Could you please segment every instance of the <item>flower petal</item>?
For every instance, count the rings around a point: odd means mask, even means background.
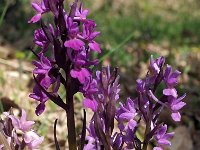
[[[96,52],[101,53],[100,45],[96,42],[94,41],[90,43],[89,44],[90,49],[94,50],[92,51],[98,51]]]
[[[86,97],[83,101],[83,105],[85,108],[89,108],[94,112],[98,111],[97,110],[98,102],[97,104],[96,100],[91,100],[87,98]]]
[[[31,18],[32,19],[27,22],[29,23],[34,23],[38,22],[41,18],[42,14],[40,13],[37,14]]]
[[[74,70],[76,69],[71,70],[70,75],[74,78],[78,78],[78,80],[81,81],[79,82],[83,84],[85,82],[86,78],[90,76],[90,72],[85,68],[81,68],[80,70]]]
[[[179,112],[175,112],[177,113],[172,113],[171,116],[174,121],[179,122],[181,120],[181,116]]]
[[[176,89],[172,88],[168,88],[170,89],[165,89],[163,90],[163,94],[167,96],[172,96],[176,98],[178,96],[177,93]]]
[[[82,41],[78,39],[72,39],[70,40],[69,40],[64,43],[65,47],[71,48],[78,51],[79,50],[86,44]]]

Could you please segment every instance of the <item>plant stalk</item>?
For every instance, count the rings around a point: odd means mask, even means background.
[[[67,98],[67,106],[68,108],[66,109],[67,117],[67,122],[68,134],[68,138],[69,150],[77,150],[76,137],[75,119],[74,116],[74,110],[73,95],[69,92],[68,91]]]

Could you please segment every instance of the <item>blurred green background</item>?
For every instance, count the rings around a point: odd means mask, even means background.
[[[148,66],[149,57],[152,53],[156,57],[165,55],[167,63],[172,65],[174,68],[178,68],[182,73],[180,80],[181,84],[179,88],[180,95],[186,90],[188,94],[186,100],[188,104],[183,111],[183,120],[180,124],[184,127],[184,132],[190,133],[187,141],[191,140],[192,146],[189,148],[183,145],[186,150],[190,150],[191,147],[197,150],[200,146],[199,142],[200,136],[200,46],[200,0],[108,0],[83,0],[84,8],[90,8],[90,13],[89,18],[94,19],[97,24],[97,29],[101,31],[101,35],[97,40],[101,45],[103,53],[99,55],[95,55],[92,57],[99,57],[102,66],[110,64],[113,67],[119,67],[121,76],[122,98],[129,96],[134,97],[135,79],[145,77]],[[0,97],[8,97],[16,103],[24,101],[28,98],[28,94],[32,89],[31,60],[34,58],[29,49],[33,46],[33,32],[39,25],[28,24],[27,21],[33,16],[34,12],[31,7],[30,0],[0,0],[0,90]],[[43,124],[39,124],[42,134],[48,135],[42,132],[48,131]],[[55,106],[50,103],[50,112],[56,110]],[[44,116],[51,126],[51,117]],[[29,108],[30,102],[25,102],[27,106],[23,106]],[[172,127],[177,126],[169,121]],[[25,80],[24,84],[19,80]],[[184,150],[181,148],[178,149],[174,147],[173,149]],[[11,78],[8,82],[7,78]],[[191,145],[186,142],[186,145]],[[68,4],[69,0],[65,2]],[[18,94],[20,92],[24,94]]]

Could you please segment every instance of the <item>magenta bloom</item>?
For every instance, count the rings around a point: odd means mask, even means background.
[[[176,86],[178,83],[178,78],[181,73],[182,72],[180,72],[177,70],[172,73],[171,74],[172,70],[172,67],[168,65],[167,64],[166,72],[165,70],[164,78],[166,85],[170,88]]]
[[[82,20],[86,19],[87,15],[88,15],[89,11],[88,9],[83,9],[82,4],[83,3],[81,3],[79,8],[76,8],[75,16],[74,19],[78,20]]]
[[[158,147],[156,147],[152,150],[163,150],[164,147],[167,146],[171,145],[171,142],[168,140],[173,137],[174,133],[175,132],[167,133],[166,134],[167,130],[167,125],[164,125],[160,127],[156,132],[154,136],[155,139],[157,143]]]
[[[65,47],[69,48],[73,48],[72,49],[77,51],[81,50],[81,48],[86,44],[84,42],[78,39],[72,39],[70,40],[65,42]]]
[[[34,40],[35,44],[43,48],[41,49],[44,51],[46,51],[47,50],[50,43],[42,29],[37,29],[36,31],[35,29],[34,36]]]
[[[71,70],[71,72],[70,73],[73,78],[78,78],[78,80],[81,81],[79,82],[83,84],[85,82],[86,78],[90,77],[91,74],[90,73],[86,68],[82,68],[80,69],[74,70],[76,69]]]
[[[1,120],[2,130],[1,132],[4,133],[1,135],[6,137],[5,138],[7,141],[9,146],[11,146],[11,145],[18,149],[23,149],[27,148],[30,150],[36,149],[42,143],[44,138],[43,137],[39,137],[32,128],[33,128],[34,121],[27,121],[27,118],[25,110],[22,109],[21,114],[22,112],[21,118],[16,117],[15,115],[11,115],[9,112],[4,112],[4,115],[7,117],[3,120]],[[1,148],[4,146],[2,145],[0,147]],[[7,147],[6,145],[5,149]]]
[[[32,150],[38,148],[41,143],[43,142],[44,138],[45,137],[40,137],[33,131],[29,131],[25,133],[23,137],[24,139],[24,141],[29,149]]]
[[[35,74],[41,74],[48,75],[48,73],[52,67],[52,65],[49,59],[42,54],[40,56],[40,61],[33,61],[33,63],[36,67],[33,72]]]
[[[8,116],[12,121],[13,127],[16,129],[18,129],[24,132],[25,132],[31,129],[33,125],[35,122],[33,121],[27,121],[26,118],[26,113],[22,108],[22,115],[20,119],[19,119],[16,117],[12,115],[8,115]]]
[[[34,23],[39,21],[44,13],[52,13],[54,18],[54,23],[49,25],[45,25],[45,23],[41,23],[41,28],[35,30],[34,37],[34,43],[42,49],[39,53],[33,52],[39,60],[33,62],[35,69],[33,70],[33,74],[36,75],[37,84],[34,86],[33,91],[30,95],[30,97],[40,102],[36,109],[36,114],[39,115],[45,110],[45,104],[49,98],[55,103],[60,106],[64,108],[65,104],[57,93],[60,85],[61,84],[74,90],[71,95],[77,92],[83,92],[83,86],[92,75],[91,72],[91,67],[98,64],[98,60],[91,60],[91,54],[93,51],[100,52],[100,45],[94,40],[101,32],[95,31],[96,25],[94,21],[87,19],[88,10],[82,8],[82,4],[78,5],[77,0],[72,4],[69,13],[64,10],[64,6],[61,1],[53,0],[50,1],[46,0],[41,0],[41,2],[33,1],[32,6],[37,13],[29,22]],[[56,85],[52,92],[49,90],[52,85]],[[63,70],[66,76],[63,78]],[[93,101],[93,98],[89,97],[87,98]],[[93,102],[94,106],[97,104]],[[71,85],[66,85],[66,83]],[[75,85],[74,83],[79,84]],[[95,110],[95,107],[92,109]],[[86,105],[89,103],[85,103]]]
[[[169,97],[168,98],[170,107],[172,111],[172,112],[171,116],[174,121],[180,121],[181,120],[181,116],[179,112],[180,109],[186,105],[186,103],[181,101],[185,98],[186,94],[184,94],[184,95],[178,98],[172,97],[173,96]]]
[[[96,112],[97,111],[98,103],[97,104],[96,100],[93,99],[93,100],[86,98],[84,98],[83,101],[83,105],[85,108],[89,108],[94,112]]]
[[[123,119],[128,121],[132,119],[136,116],[136,112],[135,107],[133,102],[134,101],[129,98],[127,98],[126,103],[126,105],[124,105],[121,103],[120,102],[120,106],[118,110],[117,111],[117,116],[120,118],[118,119]]]
[[[60,82],[59,78],[56,79],[52,74],[51,76],[50,72],[53,67],[49,59],[42,54],[44,53],[40,54],[40,61],[33,61],[33,63],[36,67],[33,71],[34,74],[38,74],[37,75],[36,79],[41,86],[46,90],[48,90],[51,85],[55,83],[58,85],[60,84]],[[32,93],[28,96],[40,102],[36,109],[36,114],[39,115],[45,110],[45,102],[49,99],[47,95],[43,92],[39,86],[37,83],[33,89],[33,93]],[[58,91],[58,87],[56,87],[53,92],[57,93],[56,92]]]
[[[89,45],[90,49],[99,53],[101,52],[100,45],[96,42],[93,40],[101,33],[96,31],[95,32],[96,24],[93,22],[95,21],[87,20],[89,21],[85,21],[83,25],[83,30],[82,34],[79,35],[79,37],[89,42],[88,47]]]
[[[33,16],[29,22],[30,23],[34,23],[38,22],[41,18],[43,13],[46,13],[50,11],[49,4],[48,0],[41,0],[40,4],[39,2],[33,2],[32,5],[33,9],[38,13],[34,16]]]

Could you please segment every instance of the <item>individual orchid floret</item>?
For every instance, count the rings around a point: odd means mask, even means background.
[[[85,98],[83,100],[83,105],[85,108],[89,108],[94,112],[98,111],[97,110],[98,105],[97,101],[96,101],[94,96],[97,91],[98,93],[97,82],[94,78],[93,80],[91,76],[89,79],[88,77],[84,84],[82,88],[82,92],[84,93]]]
[[[97,82],[97,81],[91,77],[89,79],[88,77],[84,84],[82,88],[82,90],[84,94],[85,97],[88,97],[93,98],[93,96],[97,91],[98,93]]]
[[[50,43],[45,34],[43,30],[41,29],[37,29],[36,31],[35,29],[34,36],[34,40],[35,44],[42,48],[42,50],[43,52],[47,51],[49,44]]]
[[[83,66],[86,66],[86,64],[88,60],[87,59],[86,52],[84,51],[80,51],[82,52],[77,52],[75,56],[73,58],[73,56],[70,58],[72,61],[75,67],[77,68],[81,67],[80,68]]]
[[[85,81],[87,77],[88,79],[91,75],[91,74],[86,68],[82,68],[78,69],[79,68],[75,69],[72,69],[70,73],[70,74],[73,78],[77,78],[80,82],[81,83],[83,84]]]
[[[38,22],[41,18],[43,13],[46,13],[50,11],[50,8],[48,0],[41,0],[41,2],[33,2],[32,5],[33,9],[38,13],[34,16],[33,16],[29,22],[30,23],[34,23]]]
[[[174,88],[178,83],[178,77],[180,74],[180,73],[177,69],[175,72],[171,73],[172,69],[171,66],[167,65],[164,75],[164,80],[167,87],[167,88],[163,90],[163,94],[167,96],[174,96],[172,97],[177,98],[178,95],[176,89]]]
[[[48,97],[41,89],[38,85],[34,85],[36,86],[33,88],[33,93],[30,94],[29,97],[34,99],[40,102],[40,104],[36,107],[36,111],[35,111],[37,115],[43,114],[42,113],[45,109],[45,102],[49,99]],[[39,83],[41,83],[43,78],[42,79],[39,75],[36,79]]]
[[[43,142],[44,138],[45,137],[40,137],[32,130],[27,132],[26,132],[23,137],[24,141],[29,149],[32,150],[38,148],[41,143]]]
[[[65,47],[70,48],[71,48],[76,51],[80,51],[83,47],[85,44],[82,40],[75,38],[70,40],[69,40],[64,43]]]
[[[167,65],[164,75],[164,80],[168,88],[172,88],[178,84],[178,78],[181,73],[182,72],[180,72],[177,70],[172,73],[172,67],[169,65]]]
[[[186,104],[186,103],[181,101],[185,98],[186,94],[184,94],[184,95],[178,98],[172,97],[173,96],[168,97],[169,104],[172,112],[171,116],[174,121],[179,121],[181,120],[181,116],[179,112],[179,110],[185,106]]]
[[[89,108],[94,112],[96,112],[98,108],[98,104],[96,100],[94,99],[84,98],[83,101],[83,105],[85,108]]]
[[[153,57],[151,54],[150,63],[150,67],[149,65],[150,71],[152,74],[159,74],[160,70],[161,72],[160,68],[160,66],[161,68],[164,63],[165,62],[164,57],[159,57],[158,59],[154,60],[153,61]]]
[[[145,88],[145,81],[141,80],[142,79],[137,79],[136,82],[136,88],[137,92],[143,93],[143,91],[144,93],[146,89]]]
[[[117,109],[116,114],[117,119],[119,123],[123,123],[127,122],[127,125],[125,126],[124,127],[125,131],[126,130],[125,128],[129,128],[133,130],[136,127],[137,123],[134,119],[137,114],[135,107],[135,105],[133,101],[129,98],[127,98],[126,103],[124,106],[121,102],[120,105],[121,106]],[[124,125],[120,125],[121,127]]]
[[[27,118],[25,110],[22,109],[21,114],[22,112],[21,118],[16,117],[10,110],[10,112],[6,112],[2,113],[4,114],[6,118],[3,120],[1,120],[1,130],[2,128],[1,135],[1,139],[6,139],[6,141],[4,141],[3,149],[14,149],[12,148],[23,150],[27,148],[30,150],[36,149],[42,143],[44,138],[43,137],[39,137],[33,130],[33,124],[36,122],[32,121],[27,121],[26,118]],[[3,137],[4,136],[6,137]]]
[[[165,62],[165,61],[164,57],[160,57],[154,60],[152,54],[150,59],[149,74],[150,72],[148,79],[149,77],[148,81],[149,83],[147,84],[155,84],[156,80],[157,77],[158,79],[158,76],[161,72],[162,74],[162,68]]]
[[[37,115],[41,115],[45,109],[45,104],[46,102],[49,98],[45,92],[43,91],[44,89],[47,93],[47,91],[52,84],[56,83],[56,86],[54,88],[52,93],[57,93],[60,85],[60,78],[58,77],[57,79],[53,78],[51,78],[48,76],[42,75],[38,75],[36,78],[37,81],[40,86],[36,84],[33,89],[33,93],[30,94],[29,97],[34,99],[40,102],[40,104],[36,107],[36,111],[35,111]]]
[[[172,145],[170,144],[172,143],[168,140],[173,137],[174,133],[175,132],[167,133],[166,134],[167,130],[167,125],[162,125],[156,132],[154,136],[155,141],[156,139],[157,144],[156,148],[155,146],[153,150],[164,150],[164,147]]]
[[[19,119],[13,115],[9,115],[6,117],[9,117],[12,121],[13,127],[16,129],[18,129],[24,132],[25,132],[31,129],[32,127],[35,122],[33,121],[27,121],[26,118],[27,117],[26,114],[25,110],[22,109],[22,115],[20,119]]]
[[[50,72],[53,67],[52,64],[49,59],[42,54],[40,56],[40,61],[33,61],[33,63],[36,67],[33,71],[34,74],[38,74],[37,75],[36,79],[39,84],[45,89],[43,90],[48,90],[51,84],[57,83],[58,86],[60,83],[59,77],[57,78],[55,78],[52,74],[51,76],[51,72]],[[30,97],[40,102],[40,103],[36,109],[36,114],[39,115],[44,111],[45,107],[45,102],[49,99],[47,95],[41,89],[37,83],[33,89],[33,93],[30,94]],[[58,88],[55,88],[54,91],[55,94],[58,90]]]
[[[36,67],[33,71],[34,74],[43,74],[47,76],[48,76],[48,74],[50,70],[52,67],[52,65],[50,61],[47,57],[44,56],[44,54],[41,54],[40,57],[40,61],[33,61],[33,63]]]
[[[75,16],[74,19],[79,20],[85,20],[86,19],[89,12],[89,10],[87,9],[83,9],[82,4],[83,3],[81,3],[79,8],[76,8]]]
[[[122,135],[123,141],[124,142],[126,143],[126,148],[129,149],[133,149],[134,147],[134,142],[136,129],[138,125],[138,121],[137,123],[136,118],[137,113],[134,102],[129,98],[127,98],[126,103],[123,105],[121,102],[120,105],[116,112],[116,118],[118,122],[118,128],[119,128]]]
[[[95,32],[96,25],[94,21],[88,20],[84,22],[83,26],[83,30],[82,35],[79,35],[79,37],[89,42],[88,46],[94,51],[97,51],[99,53],[101,52],[100,45],[96,42],[93,40],[101,33],[96,31]]]
[[[66,15],[65,16],[66,27],[68,30],[68,35],[67,35],[69,39],[71,39],[76,38],[78,33],[79,33],[79,26],[77,22],[74,22],[72,18]],[[67,45],[66,46],[67,48]]]
[[[181,101],[185,98],[186,94],[185,94],[182,96],[178,98],[174,97],[170,95],[171,96],[165,97],[165,100],[167,101],[163,102],[156,97],[152,92],[153,91],[148,92],[150,93],[151,98],[161,105],[169,109],[170,111],[171,109],[171,114],[172,112],[171,116],[173,120],[177,122],[181,120],[181,116],[179,112],[181,108],[182,108],[187,104],[184,102]]]

